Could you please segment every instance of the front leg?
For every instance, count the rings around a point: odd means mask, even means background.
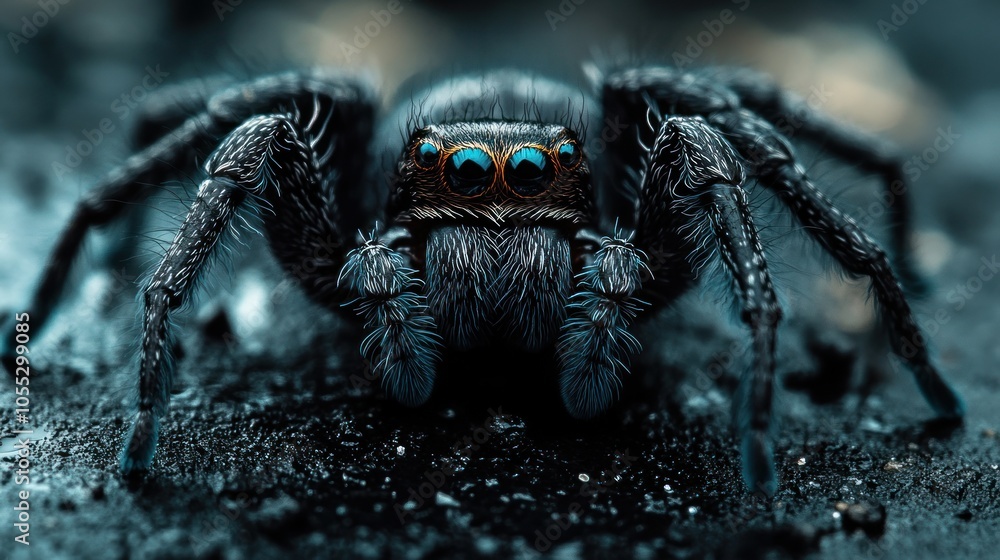
[[[741,320],[749,330],[753,362],[741,377],[740,390],[735,401],[735,421],[741,447],[744,480],[750,489],[772,496],[776,486],[771,439],[776,330],[781,313],[743,185],[747,177],[736,150],[701,117],[672,117],[662,120],[649,154],[648,167],[643,177],[638,217],[637,242],[641,247],[658,248],[669,273],[661,273],[651,287],[668,300],[683,292],[692,280],[712,270],[717,262],[735,298]]]
[[[232,217],[247,195],[234,182],[223,177],[212,177],[204,182],[185,222],[144,290],[143,333],[140,344],[140,363],[137,412],[120,458],[120,469],[125,474],[149,469],[158,439],[160,417],[165,413],[169,400],[174,368],[171,352],[170,314],[184,302],[198,274],[203,268],[222,234],[230,224]]]
[[[210,157],[205,166],[209,176],[200,186],[197,197],[182,225],[143,291],[144,303],[138,393],[138,410],[125,442],[120,461],[120,469],[125,474],[148,470],[155,452],[160,417],[166,412],[173,378],[173,365],[171,357],[170,315],[189,299],[196,281],[204,272],[224,232],[231,228],[239,210],[260,209],[266,200],[273,209],[281,186],[287,191],[315,188],[308,174],[270,175],[269,168],[309,169],[308,153],[294,147],[302,145],[295,123],[284,115],[268,115],[253,118],[236,128]]]
[[[442,343],[433,318],[427,311],[426,296],[416,292],[422,284],[415,276],[416,271],[408,266],[407,257],[384,243],[374,234],[362,240],[362,246],[349,253],[337,284],[348,281],[348,289],[356,298],[350,303],[365,320],[366,336],[362,343],[362,352],[373,366],[375,374],[380,377],[389,396],[405,404],[413,406],[426,402],[432,392],[437,366],[441,359]]]
[[[606,410],[617,395],[622,375],[628,373],[630,356],[640,353],[640,344],[628,330],[643,304],[635,295],[641,288],[642,273],[648,271],[645,255],[617,231],[615,237],[604,237],[591,263],[578,275],[577,290],[572,297],[563,331],[557,347],[557,354],[561,368],[560,381],[562,399],[569,413],[576,418],[590,418]]]
[[[336,91],[330,94],[316,92],[305,110],[251,117],[233,130],[206,161],[207,179],[202,183],[198,195],[181,228],[145,288],[137,415],[127,437],[119,468],[125,473],[148,470],[155,452],[159,419],[167,410],[173,371],[170,350],[170,315],[190,297],[193,286],[219,245],[220,236],[236,223],[235,218],[255,214],[260,217],[275,258],[313,300],[328,306],[340,296],[330,285],[342,262],[341,239],[333,193],[342,181],[350,185],[354,162],[361,162],[369,138],[341,132],[366,126],[370,105],[364,100]]]

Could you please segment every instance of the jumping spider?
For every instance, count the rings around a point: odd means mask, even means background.
[[[363,348],[391,398],[413,406],[427,401],[446,351],[505,345],[527,352],[555,351],[563,404],[573,417],[590,418],[608,409],[639,345],[629,329],[641,315],[648,316],[693,288],[705,267],[717,265],[727,276],[742,319],[751,336],[752,360],[742,379],[736,421],[746,485],[771,496],[776,488],[771,438],[776,327],[782,316],[747,197],[751,183],[771,191],[811,236],[850,274],[868,276],[897,353],[913,372],[920,390],[938,415],[957,418],[964,414],[961,399],[939,375],[922,340],[899,280],[917,282],[906,262],[907,202],[899,199],[891,208],[894,261],[810,181],[776,123],[795,117],[799,138],[820,143],[836,156],[880,175],[888,189],[903,180],[898,159],[877,142],[821,116],[759,74],[741,69],[681,70],[641,65],[593,71],[590,91],[513,69],[460,75],[402,94],[394,110],[381,117],[375,91],[362,80],[337,72],[292,72],[227,87],[207,98],[189,95],[185,103],[151,103],[143,119],[147,129],[172,130],[147,145],[81,199],[49,260],[30,308],[36,329],[50,313],[86,231],[116,218],[167,180],[194,171],[198,152],[211,151],[197,196],[176,236],[144,287],[137,412],[122,451],[120,467],[125,474],[149,469],[155,451],[159,420],[167,407],[172,377],[169,315],[183,303],[225,232],[241,212],[259,212],[274,257],[314,302],[334,312],[348,306],[365,320]],[[374,228],[353,250],[317,251],[320,244],[344,247],[349,232]],[[587,146],[581,133],[613,126],[612,142]],[[385,174],[382,156],[393,158]]]

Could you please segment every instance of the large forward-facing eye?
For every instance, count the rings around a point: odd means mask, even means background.
[[[486,152],[479,148],[463,148],[451,155],[446,164],[446,173],[453,191],[465,195],[475,195],[484,191],[493,181],[495,170],[492,160]]]
[[[531,196],[541,193],[552,179],[552,171],[546,156],[540,149],[533,147],[523,147],[513,153],[507,161],[504,173],[505,182],[517,193],[523,196]]]

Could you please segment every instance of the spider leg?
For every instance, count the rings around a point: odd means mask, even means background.
[[[902,156],[891,144],[827,116],[813,107],[817,103],[822,102],[822,98],[807,100],[783,90],[767,75],[748,69],[719,68],[704,71],[711,79],[720,81],[739,96],[741,105],[753,111],[777,127],[783,136],[798,135],[821,146],[841,159],[860,166],[863,171],[880,175],[885,192],[886,206],[894,268],[905,286],[915,294],[922,295],[930,291],[926,281],[914,267],[911,257],[912,251],[909,238],[912,231],[911,194],[904,176]]]
[[[344,260],[330,181],[353,175],[351,166],[362,166],[369,136],[337,135],[332,131],[344,121],[371,119],[369,101],[349,95],[338,97],[315,95],[307,112],[252,117],[233,130],[205,163],[208,177],[200,186],[198,196],[176,236],[144,289],[143,332],[140,349],[139,396],[138,411],[122,453],[120,469],[126,473],[148,469],[155,451],[159,419],[166,410],[172,378],[169,314],[183,304],[219,242],[221,235],[232,225],[239,209],[259,213],[272,251],[286,272],[293,276],[314,300],[332,307],[338,296],[335,279]],[[343,169],[328,166],[343,164]]]
[[[746,110],[732,113],[720,113],[711,118],[712,123],[726,132],[732,142],[744,153],[760,162],[758,169],[763,186],[772,190],[793,212],[809,234],[837,259],[841,265],[853,274],[868,276],[871,280],[873,293],[891,331],[894,352],[909,366],[924,397],[938,415],[945,417],[961,417],[964,413],[963,401],[941,376],[930,359],[926,337],[919,328],[885,252],[848,216],[839,211],[827,197],[811,183],[803,169],[796,162],[790,145],[770,123]]]
[[[106,224],[118,217],[131,206],[144,200],[153,190],[153,184],[171,174],[175,167],[183,167],[182,161],[190,156],[190,151],[206,145],[213,125],[207,117],[201,116],[187,121],[179,128],[137,155],[131,157],[102,181],[97,187],[87,192],[77,204],[66,226],[59,236],[46,264],[28,307],[34,328],[41,330],[57,304],[65,286],[73,261],[80,250],[87,233],[92,229]],[[5,346],[2,351],[2,358],[10,374],[15,371],[10,365],[12,345],[7,343],[13,339],[13,324],[8,324],[4,330],[0,344]]]
[[[658,109],[672,115],[696,115],[707,117],[715,113],[737,111],[742,105],[754,110],[773,123],[780,123],[782,128],[790,127],[790,132],[821,145],[843,160],[860,165],[864,170],[879,174],[883,180],[889,220],[891,249],[896,270],[907,287],[916,294],[927,293],[926,282],[912,266],[909,238],[912,228],[908,187],[903,177],[902,162],[897,152],[886,143],[825,116],[806,102],[784,91],[762,74],[746,69],[708,68],[692,72],[657,65],[617,69],[601,79],[601,93],[605,114],[612,119],[621,118],[625,124],[638,128],[609,145],[619,168],[640,168],[641,144],[648,145],[655,139],[656,130],[639,121],[652,100]]]
[[[647,271],[644,254],[617,231],[614,237],[603,237],[590,265],[586,265],[577,277],[577,288],[568,307],[568,313],[557,347],[557,355],[561,367],[560,380],[561,393],[564,404],[571,415],[578,418],[590,418],[606,410],[619,391],[621,375],[628,373],[629,358],[640,352],[640,344],[628,330],[643,304],[636,296],[641,288],[643,271]]]
[[[441,358],[442,341],[436,330],[434,319],[427,311],[426,296],[417,292],[422,283],[415,277],[416,271],[408,266],[408,259],[400,252],[392,249],[374,234],[362,240],[361,246],[349,253],[338,282],[347,284],[356,298],[351,302],[359,315],[365,319],[367,334],[362,344],[362,352],[373,366],[375,374],[380,377],[389,396],[405,404],[413,406],[426,402],[432,392],[436,368]]]
[[[131,132],[133,148],[137,151],[144,150],[184,124],[189,119],[203,113],[206,109],[211,92],[217,92],[234,81],[228,78],[216,77],[200,80],[192,80],[174,84],[165,84],[151,91],[146,99],[135,109],[135,123]],[[146,213],[138,210],[138,204],[132,204],[133,210],[123,209],[121,220],[127,222],[122,234],[113,239],[110,249],[101,264],[113,268],[120,263],[129,263],[124,270],[138,274],[134,269],[140,252],[140,244],[136,243],[136,238],[142,234]],[[196,157],[189,157],[183,167],[174,168],[175,175],[190,174],[194,169]],[[160,183],[172,177],[165,176],[161,178],[150,177],[150,181]],[[126,112],[121,117],[128,118],[130,109],[125,108]]]
[[[721,264],[738,304],[740,320],[748,327],[751,337],[752,362],[741,378],[740,390],[735,402],[735,423],[741,443],[744,480],[749,488],[772,496],[776,486],[771,439],[776,330],[782,315],[744,189],[746,175],[736,151],[721,135],[700,117],[670,117],[660,123],[656,139],[651,148],[640,194],[636,244],[642,248],[672,247],[664,264],[670,267],[663,280],[649,287],[673,298],[682,293],[699,275],[709,271],[712,263]]]
[[[140,347],[139,396],[137,413],[126,439],[119,466],[124,474],[148,469],[153,457],[158,436],[159,417],[165,413],[172,383],[173,365],[170,353],[169,313],[181,305],[219,238],[229,225],[235,211],[247,194],[232,179],[221,174],[205,180],[200,187],[198,196],[180,230],[143,292],[144,314]]]
[[[331,170],[336,169],[341,183],[356,183],[365,160],[358,156],[358,150],[339,149],[353,139],[369,137],[373,114],[366,87],[341,76],[318,74],[286,74],[264,77],[252,82],[231,87],[211,97],[202,112],[188,118],[174,130],[131,157],[85,194],[77,204],[49,257],[27,309],[31,311],[33,329],[41,330],[60,299],[73,262],[90,230],[105,225],[121,216],[124,212],[147,199],[164,180],[192,173],[198,156],[215,148],[217,139],[229,133],[247,117],[257,114],[289,110],[294,106],[301,106],[305,114],[310,114],[310,126],[315,136],[311,143],[330,148],[315,155],[321,176],[329,176]],[[0,358],[12,376],[14,324],[10,321],[0,333]],[[328,99],[341,100],[358,109],[341,115],[328,110]],[[155,110],[151,120],[161,117],[169,121],[181,118],[179,113],[167,109]],[[317,99],[324,100],[327,105],[317,105]],[[334,137],[336,131],[343,132],[339,137]]]
[[[176,84],[165,84],[151,91],[149,95],[137,109],[136,123],[131,136],[136,149],[145,149],[184,124],[187,120],[205,112],[213,92],[217,92],[232,84],[234,80],[224,77],[207,78],[209,79],[187,81]]]

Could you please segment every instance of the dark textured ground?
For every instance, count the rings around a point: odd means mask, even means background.
[[[775,250],[775,270],[784,281],[790,319],[782,327],[777,455],[780,489],[772,504],[745,494],[729,429],[730,396],[746,356],[742,336],[711,298],[692,298],[644,327],[646,352],[626,385],[622,403],[600,422],[580,423],[565,419],[544,358],[493,370],[501,357],[483,356],[451,365],[430,405],[409,411],[385,400],[357,355],[356,329],[314,308],[276,278],[274,265],[254,251],[235,264],[236,280],[218,282],[181,325],[179,374],[152,475],[141,481],[123,481],[115,469],[133,385],[134,281],[143,261],[100,267],[108,238],[133,235],[124,229],[94,239],[75,278],[79,288],[45,334],[32,338],[31,424],[38,435],[31,461],[31,548],[15,545],[11,523],[14,494],[12,439],[0,447],[0,538],[14,558],[471,557],[537,557],[541,548],[554,558],[995,558],[1000,524],[1000,319],[1000,280],[987,279],[969,298],[958,294],[1000,248],[1000,190],[994,152],[1000,140],[1000,90],[960,53],[978,16],[928,4],[892,39],[940,96],[937,113],[915,119],[906,148],[916,154],[933,143],[934,128],[952,126],[962,137],[914,184],[919,219],[917,250],[937,290],[917,306],[945,371],[968,401],[968,418],[962,426],[936,424],[905,370],[881,362],[878,342],[866,334],[866,310],[848,305],[864,295],[863,285],[833,279],[792,251]],[[126,153],[127,133],[117,132],[69,178],[55,179],[50,163],[108,112],[108,102],[132,86],[144,65],[164,61],[180,80],[184,44],[150,43],[142,37],[184,27],[197,37],[239,29],[239,19],[195,24],[183,10],[139,14],[121,6],[103,15],[125,22],[113,33],[89,26],[84,5],[70,4],[47,31],[2,69],[11,94],[0,130],[0,311],[5,319],[22,308],[46,253],[78,193]],[[824,164],[822,150],[806,159],[849,211],[862,207],[871,184]],[[6,431],[12,427],[13,385],[0,382],[0,410]],[[886,5],[857,16],[866,33],[892,9]],[[774,247],[788,241],[790,230],[782,222],[764,231]],[[161,230],[176,222],[156,211],[141,230]],[[164,195],[153,207],[171,216],[181,208]],[[700,11],[677,37],[699,31]],[[464,438],[478,438],[478,448],[462,451]],[[575,26],[603,18],[586,16],[585,4]],[[92,46],[68,55],[75,40]],[[627,16],[608,10],[610,26]],[[439,486],[429,499],[418,494]]]
[[[927,423],[928,412],[905,375],[895,376],[861,406],[852,397],[832,405],[812,406],[800,392],[783,392],[778,408],[784,418],[777,456],[782,488],[770,506],[746,496],[737,473],[737,458],[727,429],[729,376],[700,387],[697,375],[730,346],[717,324],[692,309],[678,326],[654,325],[668,343],[629,382],[649,388],[633,391],[610,417],[592,424],[575,424],[543,411],[558,410],[558,400],[536,395],[538,386],[475,393],[459,380],[430,406],[414,411],[394,406],[361,382],[365,371],[331,322],[302,321],[312,311],[291,295],[254,339],[229,348],[192,324],[183,338],[184,360],[151,478],[134,485],[122,480],[115,471],[116,451],[125,431],[123,398],[134,371],[121,365],[117,344],[122,323],[112,320],[92,322],[83,330],[72,310],[36,349],[33,416],[49,436],[37,443],[32,460],[32,557],[216,557],[269,556],[292,550],[299,557],[338,553],[361,557],[431,557],[438,556],[530,557],[549,545],[535,535],[572,510],[578,513],[550,547],[556,558],[601,558],[626,552],[637,557],[743,557],[780,549],[791,555],[815,553],[825,558],[889,557],[893,558],[992,557],[1000,521],[1000,449],[996,375],[982,366],[994,353],[991,330],[954,327],[942,331],[938,342],[945,366],[969,402],[969,420],[958,428]],[[852,531],[839,502],[885,508],[884,533],[877,518]],[[657,377],[657,370],[684,379],[680,392],[640,379]],[[441,485],[437,494],[422,504],[409,496],[427,482]],[[461,455],[454,446],[465,437],[478,438],[482,445]],[[989,319],[971,310],[955,322],[970,325]],[[783,336],[787,347],[799,338],[789,326]],[[5,500],[12,491],[9,469],[3,478]],[[454,474],[433,474],[452,460]],[[455,374],[478,375],[475,366]],[[491,420],[490,408],[507,416]]]

